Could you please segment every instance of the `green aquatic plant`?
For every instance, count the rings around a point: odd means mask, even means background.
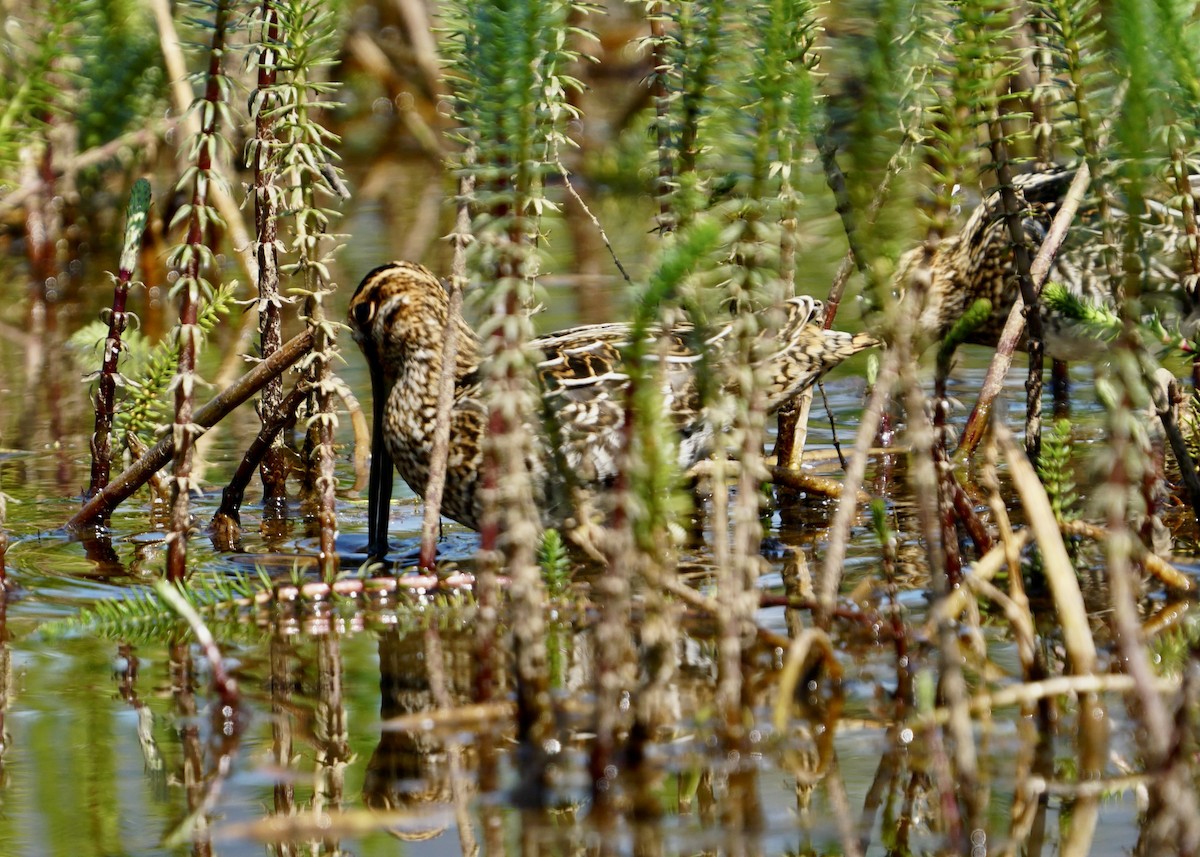
[[[870,504],[871,526],[876,538],[881,546],[886,547],[894,542],[896,535],[888,519],[888,511],[886,503],[881,499],[873,499]]]
[[[81,5],[81,17],[74,19],[83,25],[76,52],[80,90],[74,114],[79,133],[78,144],[83,150],[98,146],[136,129],[152,127],[161,115],[167,83],[161,60],[161,47],[149,4],[135,0],[77,0],[53,6]]]
[[[944,384],[945,378],[949,373],[955,353],[960,346],[967,342],[975,331],[990,319],[992,311],[992,302],[985,297],[975,301],[968,309],[954,324],[942,339],[938,346],[936,363],[940,382]]]
[[[276,118],[268,108],[278,100],[278,54],[281,38],[279,10],[271,0],[265,0],[254,12],[257,38],[249,48],[248,63],[257,63],[257,86],[249,101],[251,118],[254,122],[254,136],[245,143],[244,162],[255,172],[250,196],[253,200],[258,267],[256,308],[259,316],[259,351],[265,356],[277,350],[282,342],[282,318],[284,306],[295,299],[280,292],[279,261],[280,251],[278,213],[281,206],[278,161],[274,154],[278,146],[275,134]],[[264,519],[282,519],[287,514],[287,456],[281,432],[272,441],[259,467],[263,490]],[[278,377],[266,385],[259,396],[259,419],[265,424],[269,414],[277,412],[283,400],[283,379]],[[232,521],[233,514],[225,514]]]
[[[658,227],[665,234],[684,226],[694,214],[705,207],[704,199],[712,193],[714,183],[707,171],[696,171],[707,140],[707,130],[727,67],[722,61],[722,52],[730,47],[727,2],[701,3],[688,2],[677,4],[657,3],[647,4],[647,16],[651,30],[644,43],[652,51],[653,67],[648,83],[654,98],[654,117],[650,123],[656,144],[653,155],[657,163],[655,194],[659,201]]]
[[[293,566],[284,579],[275,579],[261,566],[251,573],[238,570],[219,574],[194,575],[186,584],[161,583],[173,587],[208,627],[219,630],[222,639],[259,640],[274,633],[275,621],[293,622],[308,615],[328,615],[331,608],[337,615],[359,617],[366,625],[376,621],[387,627],[421,627],[430,622],[443,629],[459,626],[474,615],[475,604],[470,592],[449,591],[405,597],[395,578],[357,580],[344,576],[332,584],[313,580],[300,565]],[[179,612],[152,587],[134,587],[110,598],[100,598],[74,615],[39,624],[37,634],[47,641],[85,635],[136,643],[172,640],[187,624]]]
[[[569,587],[571,579],[571,567],[570,558],[561,535],[557,529],[549,528],[543,532],[538,554],[538,563],[546,583],[548,594],[551,598],[563,596]]]
[[[1050,100],[1052,111],[1046,118],[1049,125],[1047,145],[1053,153],[1056,148],[1071,153],[1072,157],[1086,159],[1095,176],[1101,176],[1099,157],[1101,145],[1098,111],[1102,105],[1113,101],[1115,80],[1112,67],[1106,62],[1107,50],[1105,46],[1101,10],[1096,0],[1036,0],[1032,5],[1039,28],[1037,32],[1039,48],[1048,58],[1051,70],[1057,72],[1046,84],[1053,94]],[[1110,212],[1105,207],[1100,213],[1102,220]],[[1102,195],[1102,204],[1107,205],[1112,200]]]
[[[453,93],[455,137],[465,148],[456,171],[475,180],[472,201],[475,268],[483,273],[481,286],[472,296],[486,314],[479,331],[484,353],[485,397],[492,428],[485,443],[485,457],[501,469],[494,489],[485,495],[485,513],[496,525],[484,529],[501,533],[506,562],[521,569],[533,569],[537,521],[529,475],[524,469],[532,440],[522,428],[539,410],[532,380],[534,359],[525,346],[534,332],[528,311],[533,307],[540,214],[557,207],[544,193],[542,177],[557,168],[557,150],[567,143],[565,123],[577,113],[566,94],[578,84],[565,70],[577,55],[567,40],[576,30],[567,24],[569,14],[586,12],[586,6],[553,0],[527,0],[511,4],[494,2],[449,4],[443,50],[449,61],[449,79]],[[494,538],[485,538],[484,550],[502,547]]]
[[[71,617],[44,623],[38,627],[38,634],[49,641],[85,633],[128,642],[145,642],[168,639],[178,631],[183,621],[176,611],[161,599],[154,588],[131,589],[125,596],[98,600]],[[232,624],[247,624],[246,610],[253,604],[256,592],[271,590],[273,583],[263,570],[253,576],[241,572],[225,575],[203,575],[194,577],[187,585],[178,587],[181,594],[193,608],[213,621],[223,620]]]
[[[1044,436],[1041,454],[1037,463],[1038,474],[1049,498],[1056,519],[1060,524],[1080,517],[1077,507],[1078,499],[1074,477],[1072,455],[1072,425],[1066,418],[1054,421],[1051,433]]]
[[[544,192],[543,176],[558,169],[560,149],[569,144],[565,123],[578,114],[567,93],[578,86],[565,67],[578,56],[569,43],[580,30],[570,19],[588,12],[587,5],[554,0],[460,2],[447,4],[443,51],[448,60],[455,138],[464,147],[455,167],[473,189],[470,200],[474,266],[484,276],[472,297],[484,312],[478,335],[482,343],[481,398],[489,428],[482,442],[484,478],[480,573],[482,613],[489,614],[501,560],[511,580],[511,649],[515,667],[519,738],[532,753],[524,776],[533,794],[544,795],[545,747],[554,723],[549,705],[544,584],[537,563],[539,516],[528,464],[533,458],[533,438],[528,428],[540,415],[530,342],[542,214],[557,208]],[[497,626],[492,620],[480,623],[480,650],[489,653],[498,651]]]
[[[29,4],[22,10],[6,10],[4,25],[6,50],[0,51],[0,186],[16,184],[22,150],[35,138],[45,148],[50,124],[64,117],[72,103],[72,87],[64,84],[73,77],[69,68],[69,60],[84,29],[81,25],[88,0],[45,0]]]
[[[124,330],[121,342],[122,355],[112,430],[125,444],[138,448],[153,446],[157,433],[170,418],[171,406],[167,398],[178,361],[178,335],[172,330],[155,343],[134,327]],[[81,374],[87,375],[102,357],[109,332],[109,323],[98,320],[77,329],[67,341],[67,348]],[[237,284],[227,283],[220,285],[200,311],[197,326],[202,341],[207,341],[219,323],[237,307]]]
[[[1047,309],[1059,316],[1062,320],[1078,328],[1076,335],[1089,337],[1098,341],[1112,342],[1121,332],[1124,324],[1112,307],[1077,296],[1060,283],[1046,283],[1042,296],[1042,300]],[[1169,329],[1161,313],[1156,312],[1137,320],[1132,326],[1147,343],[1157,343],[1176,355],[1195,357],[1198,344],[1176,329]],[[1171,322],[1174,327],[1178,328],[1178,319]]]
[[[290,228],[290,242],[285,245],[286,260],[278,273],[296,283],[289,291],[304,298],[302,315],[313,334],[313,348],[299,365],[314,391],[306,422],[308,459],[304,482],[307,505],[318,522],[322,573],[331,580],[336,572],[337,552],[334,542],[337,530],[334,432],[338,423],[335,407],[337,383],[334,373],[339,323],[331,317],[329,305],[336,284],[330,269],[341,238],[329,228],[337,213],[325,200],[348,197],[335,147],[341,141],[325,126],[329,111],[337,107],[338,82],[329,79],[327,71],[336,61],[340,11],[316,0],[282,0],[271,5],[278,24],[278,40],[263,47],[275,56],[275,82],[261,92],[263,117],[270,120],[272,141],[266,163],[277,186],[272,204]],[[260,292],[260,303],[272,304],[274,296]]]
[[[935,0],[929,4],[929,13],[946,26],[926,29],[919,38],[927,40],[927,61],[933,70],[925,77],[927,97],[921,127],[924,163],[931,179],[934,201],[929,217],[929,232],[940,237],[951,234],[956,203],[954,195],[958,187],[977,187],[983,171],[994,158],[980,144],[981,132],[994,123],[997,115],[1017,112],[1012,107],[1029,98],[1030,93],[1013,87],[1020,81],[1017,72],[1023,58],[1013,41],[1016,26],[1009,5],[999,0],[968,0],[960,3]],[[1005,148],[1015,154],[1026,147],[1031,132],[1027,122],[1019,122],[1002,132]],[[995,163],[996,168],[1006,167],[1007,163]]]
[[[179,337],[176,331],[171,332],[152,347],[139,332],[133,331],[126,335],[126,344],[131,358],[126,373],[134,383],[130,394],[117,411],[115,418],[115,428],[121,434],[131,433],[139,436],[143,443],[149,445],[153,438],[153,433],[169,418],[170,408],[166,395],[172,384],[179,358]],[[200,310],[196,326],[201,342],[208,337],[220,321],[234,309],[236,302],[237,284],[226,283],[219,286]],[[97,342],[93,336],[86,339]]]
[[[210,35],[203,93],[192,102],[200,117],[199,128],[188,150],[189,162],[175,188],[189,196],[189,201],[180,206],[170,226],[185,225],[185,236],[172,250],[167,263],[179,273],[170,293],[179,300],[178,361],[172,384],[176,396],[172,426],[174,455],[170,502],[170,532],[167,559],[167,577],[176,582],[186,575],[187,535],[190,524],[190,499],[195,487],[192,466],[198,427],[193,422],[199,341],[198,318],[203,301],[212,297],[214,289],[209,277],[220,275],[213,247],[213,228],[225,225],[213,201],[217,189],[229,190],[218,161],[227,142],[218,124],[233,125],[230,110],[232,81],[224,71],[224,59],[234,16],[235,0],[218,0],[200,3],[200,9],[213,15],[200,21]]]
[[[1098,338],[1110,338],[1120,331],[1121,320],[1111,308],[1079,297],[1061,284],[1049,281],[1044,287],[1041,298],[1047,310],[1060,316],[1068,322],[1084,326],[1090,333]]]
[[[656,322],[675,318],[680,305],[693,300],[689,280],[710,268],[720,234],[720,222],[703,215],[693,219],[662,247],[643,286],[638,288],[630,335],[621,355],[630,379],[624,394],[625,423],[611,498],[613,508],[606,545],[607,568],[593,591],[602,613],[595,632],[598,665],[595,678],[597,698],[596,738],[592,750],[592,764],[603,770],[616,750],[622,719],[620,697],[635,681],[640,685],[633,713],[635,736],[651,736],[662,720],[663,701],[675,676],[673,652],[679,637],[678,623],[664,588],[674,578],[677,555],[690,505],[678,464],[677,437],[668,420],[661,391],[669,368],[657,355],[663,344],[652,332]],[[628,633],[634,593],[640,587],[643,614],[639,649],[636,653]],[[699,372],[697,385],[712,384],[711,373]],[[597,787],[592,792],[603,807],[609,798]]]
[[[109,312],[108,327],[95,398],[95,425],[91,442],[92,464],[91,478],[87,494],[92,496],[108,485],[112,459],[111,432],[113,425],[117,385],[124,382],[118,368],[122,347],[122,339],[129,317],[125,307],[134,272],[151,199],[150,183],[145,179],[139,179],[133,186],[127,211],[125,237],[119,264],[118,274],[114,277],[114,296]]]
[[[628,343],[622,358],[630,374],[627,413],[631,421],[624,460],[621,467],[626,487],[626,518],[636,550],[649,562],[665,570],[691,504],[683,488],[683,474],[679,472],[677,441],[669,424],[660,390],[665,380],[659,373],[667,367],[653,357],[657,346],[650,330],[658,319],[669,316],[680,304],[694,304],[693,279],[711,266],[713,253],[719,245],[720,223],[716,218],[697,218],[678,234],[678,239],[661,252],[634,304],[636,308]],[[704,386],[707,373],[701,372],[698,386]]]

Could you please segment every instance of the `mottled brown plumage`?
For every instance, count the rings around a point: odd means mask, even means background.
[[[924,245],[906,253],[899,262],[897,280],[901,290],[919,289],[925,296],[918,329],[935,339],[941,338],[977,299],[988,298],[994,307],[988,322],[972,334],[971,341],[986,345],[995,345],[1019,291],[1013,250],[999,189],[992,189],[977,206],[960,231],[932,246]],[[1143,296],[1152,298],[1160,310],[1167,310],[1183,291],[1180,257],[1187,233],[1179,227],[1183,215],[1163,203],[1147,200],[1139,225],[1143,245],[1141,253]],[[1083,211],[1077,219],[1056,257],[1048,278],[1084,301],[1102,304],[1109,301],[1112,291],[1103,257],[1102,225],[1095,222],[1095,211]],[[1073,169],[1054,168],[1017,176],[1012,181],[1021,206],[1023,232],[1031,258],[1036,254],[1076,173]],[[1098,350],[1094,330],[1065,318],[1043,304],[1042,313],[1047,355],[1073,360],[1092,358]],[[1128,228],[1126,212],[1114,210],[1118,233]]]
[[[372,467],[371,504],[385,503],[391,487],[381,485],[376,465],[390,457],[399,473],[416,493],[423,495],[427,483],[448,304],[448,292],[433,274],[417,264],[396,262],[368,272],[350,303],[350,324],[371,369],[376,399],[376,435]],[[552,442],[576,480],[585,484],[601,484],[614,476],[625,416],[624,390],[629,379],[622,367],[622,350],[630,336],[627,323],[580,326],[538,338],[530,346],[542,356],[537,367],[544,403],[558,429]],[[458,349],[447,478],[442,513],[472,528],[478,528],[481,514],[478,487],[485,417],[480,388],[481,343],[475,331],[460,317],[456,317]],[[786,317],[762,366],[770,379],[767,406],[772,411],[845,358],[876,343],[872,337],[822,329],[823,307],[806,296],[786,302]],[[693,367],[701,358],[687,341],[692,328],[680,325],[669,333],[666,353],[656,346],[654,360],[665,359],[664,406],[680,432],[680,465],[689,466],[705,453],[712,432],[700,412]],[[703,342],[704,349],[715,349],[731,330],[726,326]],[[544,472],[544,454],[534,465],[536,473]]]
[[[989,345],[995,344],[1019,291],[1012,243],[999,190],[995,189],[980,202],[959,232],[942,240],[933,246],[923,245],[910,251],[900,258],[897,279],[903,289],[920,288],[925,297],[918,328],[936,339],[945,335],[953,324],[979,299],[986,298],[992,302],[993,311],[988,321],[974,332],[972,341]],[[1053,170],[1015,177],[1014,187],[1021,205],[1023,233],[1032,259],[1047,232],[1054,213],[1074,176],[1073,170]],[[1052,278],[1073,285],[1078,285],[1078,274],[1063,260],[1056,265]],[[1057,330],[1053,319],[1047,319],[1048,333]]]

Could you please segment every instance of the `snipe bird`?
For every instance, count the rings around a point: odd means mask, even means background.
[[[991,317],[971,335],[972,342],[995,346],[1019,290],[1012,245],[999,189],[992,189],[975,208],[960,231],[931,246],[925,244],[902,255],[897,270],[897,281],[902,292],[919,287],[925,297],[917,329],[940,340],[976,301],[985,297],[993,303]],[[1032,260],[1046,235],[1054,215],[1073,178],[1075,171],[1055,169],[1015,177],[1013,183],[1022,211],[1022,230]],[[1078,291],[1080,277],[1077,269],[1061,253],[1051,277]],[[1073,351],[1072,344],[1055,336],[1061,327],[1054,318],[1045,318],[1050,353]]]
[[[1020,288],[1000,190],[995,188],[982,199],[959,232],[931,246],[917,247],[901,257],[896,278],[901,291],[919,287],[926,296],[917,328],[936,339],[941,338],[976,300],[987,297],[993,304],[992,316],[970,338],[978,344],[995,345]],[[1139,219],[1144,245],[1143,287],[1156,304],[1174,300],[1182,291],[1180,255],[1187,234],[1179,227],[1183,214],[1153,200],[1146,200],[1146,209]],[[1111,294],[1102,255],[1103,243],[1094,212],[1081,211],[1056,258],[1048,280],[1057,282],[1082,301],[1104,304]],[[1014,177],[1013,183],[1022,211],[1022,229],[1031,258],[1036,254],[1076,173],[1073,169],[1055,167]],[[1097,350],[1094,331],[1042,306],[1047,355],[1073,361],[1094,356]],[[1115,211],[1117,230],[1127,229],[1127,212]]]
[[[401,260],[377,268],[365,275],[349,305],[350,327],[368,362],[373,388],[374,424],[372,443],[368,553],[378,558],[386,552],[386,537],[393,465],[415,493],[424,497],[428,476],[448,308],[448,291],[427,268]],[[544,404],[555,428],[534,434],[541,439],[541,463],[534,472],[544,474],[551,468],[548,444],[555,444],[574,480],[586,486],[601,486],[615,476],[625,414],[623,391],[629,380],[622,366],[622,349],[629,337],[629,324],[611,323],[574,327],[535,339],[530,346],[541,354],[537,369]],[[481,517],[479,482],[486,420],[480,385],[481,342],[474,328],[455,316],[458,347],[446,485],[442,505],[442,514],[478,530]],[[786,319],[773,338],[764,367],[770,380],[767,405],[773,411],[844,359],[877,343],[873,336],[822,329],[823,305],[808,297],[798,297],[786,302]],[[713,434],[702,413],[692,369],[701,357],[689,344],[690,327],[680,326],[670,331],[664,404],[678,430],[680,465],[688,467],[704,454]],[[728,326],[711,334],[702,347],[716,349],[729,332]]]

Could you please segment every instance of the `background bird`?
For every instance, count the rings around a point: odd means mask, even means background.
[[[971,341],[994,347],[1020,289],[1001,192],[997,187],[986,194],[958,233],[906,252],[899,261],[896,280],[900,291],[920,289],[924,296],[917,328],[934,339],[940,339],[977,299],[986,298],[992,302],[992,316],[972,333]],[[1179,226],[1182,214],[1155,200],[1148,200],[1139,224],[1144,244],[1141,255],[1143,291],[1160,308],[1176,309],[1182,294],[1180,249],[1186,236]],[[1056,257],[1047,282],[1062,284],[1068,293],[1085,302],[1106,306],[1113,294],[1105,262],[1102,231],[1093,209],[1081,211]],[[1053,168],[1015,176],[1012,183],[1021,207],[1021,225],[1031,258],[1036,254],[1075,175],[1074,169]],[[1066,360],[1088,359],[1096,354],[1096,331],[1043,304],[1042,308],[1047,355]],[[1120,233],[1128,228],[1128,214],[1118,209],[1113,212],[1115,229]]]

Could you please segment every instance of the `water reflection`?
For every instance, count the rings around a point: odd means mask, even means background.
[[[275,770],[282,772],[289,770],[293,756],[293,726],[290,714],[292,696],[294,691],[291,670],[293,655],[292,647],[274,634],[268,644],[268,685],[271,732],[271,761]],[[278,777],[273,785],[273,795],[272,812],[275,817],[288,818],[296,812],[295,788],[291,777]],[[291,842],[278,842],[275,847],[276,853],[282,857],[291,857],[299,851]]]
[[[0,689],[10,689],[12,663],[19,664],[15,694],[4,695],[0,853],[33,854],[31,833],[46,823],[49,804],[29,801],[30,786],[51,771],[90,770],[94,800],[74,802],[79,819],[54,841],[71,842],[90,824],[119,816],[129,853],[254,854],[266,843],[273,854],[393,853],[384,843],[400,838],[415,853],[828,853],[943,853],[951,840],[970,850],[983,835],[989,854],[1046,854],[1070,846],[1077,854],[1132,847],[1134,794],[1118,779],[1137,769],[1137,749],[1126,741],[1106,749],[1112,695],[1097,697],[1081,719],[1073,702],[1039,711],[1037,701],[1004,705],[972,725],[983,826],[941,801],[953,743],[929,714],[903,710],[894,701],[897,652],[883,622],[875,631],[843,634],[843,680],[833,685],[819,668],[804,673],[779,729],[771,726],[784,655],[763,647],[750,667],[757,723],[744,752],[732,755],[721,747],[714,721],[715,643],[711,623],[688,615],[673,660],[676,716],[669,729],[641,738],[619,731],[609,811],[596,814],[587,773],[594,677],[591,608],[560,610],[550,654],[559,746],[551,767],[552,806],[544,812],[517,808],[514,794],[522,779],[504,673],[489,704],[476,703],[476,639],[470,602],[429,601],[396,594],[376,603],[295,602],[225,629],[226,652],[243,690],[242,733],[230,728],[197,650],[180,639],[105,642],[87,637],[51,646],[27,634],[36,606],[19,600],[0,615],[6,631],[15,608],[19,631],[0,640]],[[804,595],[808,555],[799,550],[775,565],[784,590]],[[88,739],[35,727],[40,719],[89,721]],[[904,652],[915,676],[928,675],[934,652],[922,644]],[[779,622],[801,634],[804,612],[787,605]]]
[[[316,641],[317,694],[313,725],[315,776],[312,812],[317,817],[341,812],[345,806],[345,771],[351,757],[348,740],[348,730],[342,683],[343,670],[340,640],[337,632],[319,636]],[[336,838],[328,837],[323,840],[323,846],[330,853],[336,853],[341,849]]]
[[[461,627],[444,633],[433,625],[429,629],[388,630],[379,635],[380,695],[380,719],[385,724],[378,743],[367,764],[362,796],[367,807],[377,810],[400,810],[411,815],[416,824],[398,827],[392,832],[401,839],[416,841],[442,835],[454,822],[467,854],[474,846],[470,819],[463,816],[468,799],[477,791],[467,772],[475,768],[477,760],[472,746],[464,747],[450,728],[436,722],[435,712],[466,704],[474,698],[474,636]],[[428,715],[428,723],[401,729],[389,721],[421,714]],[[483,732],[478,740],[494,741],[497,736]],[[439,686],[436,701],[433,685]],[[427,826],[421,826],[420,819],[427,819]]]

